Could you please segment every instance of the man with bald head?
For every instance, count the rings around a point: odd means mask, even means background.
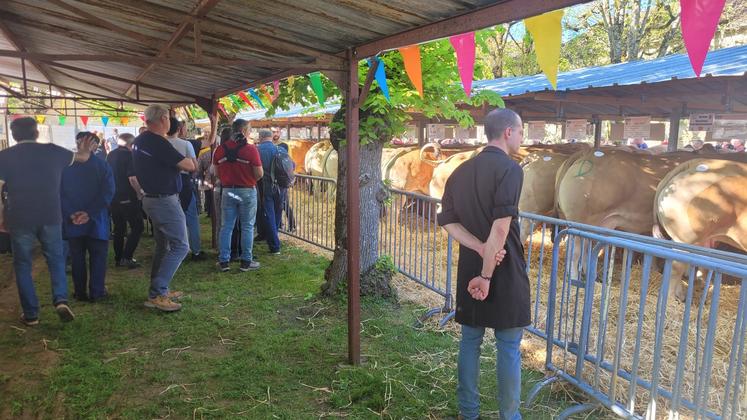
[[[494,328],[497,349],[496,362],[500,418],[513,420],[522,418],[519,413],[521,378],[520,344],[524,327],[530,324],[530,289],[525,267],[523,246],[519,236],[518,205],[523,179],[522,168],[509,157],[518,150],[523,138],[523,123],[516,113],[508,109],[497,109],[486,116],[485,129],[489,142],[483,151],[458,167],[449,178],[446,184],[438,221],[460,244],[458,269],[456,321],[462,326],[458,364],[458,380],[457,395],[460,418],[475,419],[479,417],[480,404],[478,387],[479,377],[480,348],[486,328]]]

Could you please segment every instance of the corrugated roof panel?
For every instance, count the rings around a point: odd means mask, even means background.
[[[607,87],[618,85],[630,85],[662,82],[674,79],[687,79],[696,77],[686,54],[676,54],[652,60],[631,62],[579,69],[558,74],[558,91]],[[701,76],[740,76],[747,73],[747,45],[712,51],[708,53]],[[478,81],[473,84],[476,90],[486,89],[494,91],[504,96],[538,92],[552,89],[544,74]]]

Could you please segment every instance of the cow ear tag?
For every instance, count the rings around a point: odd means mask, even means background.
[[[604,152],[600,151],[595,151],[594,154],[594,156],[599,157],[601,157],[605,155]]]
[[[544,156],[543,160],[545,161],[549,161],[553,158],[550,156]]]
[[[701,164],[696,167],[696,171],[701,172],[705,172],[709,170],[709,167],[705,164]]]

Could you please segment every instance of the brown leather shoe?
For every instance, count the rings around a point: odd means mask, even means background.
[[[177,311],[181,309],[181,304],[174,302],[166,296],[158,296],[154,298],[149,298],[144,304],[145,307],[158,309],[165,312],[172,312]]]

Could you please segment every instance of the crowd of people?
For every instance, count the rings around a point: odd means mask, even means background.
[[[11,123],[10,130],[17,144],[0,152],[0,190],[4,192],[0,201],[0,229],[9,232],[17,287],[22,308],[21,323],[31,326],[38,324],[40,308],[32,277],[33,248],[39,243],[49,271],[52,289],[52,303],[62,322],[75,319],[68,298],[66,261],[70,260],[74,299],[94,302],[107,298],[106,277],[111,239],[115,266],[130,269],[141,267],[135,255],[147,221],[151,223],[155,242],[146,307],[168,312],[180,310],[183,293],[170,287],[174,276],[184,260],[200,261],[207,258],[201,246],[199,209],[218,220],[219,234],[218,269],[223,272],[229,271],[231,261],[238,259],[241,272],[259,269],[260,263],[254,259],[255,223],[259,234],[256,241],[266,241],[271,255],[280,255],[281,247],[278,232],[283,211],[288,211],[286,179],[293,177],[286,145],[276,145],[272,130],[260,130],[257,146],[250,139],[250,122],[238,119],[220,134],[221,142],[187,140],[186,124],[171,116],[167,108],[154,104],[145,109],[145,125],[137,135],[116,133],[116,146],[92,132],[83,131],[76,134],[76,153],[56,145],[37,142],[39,132],[35,118],[18,118]]]

